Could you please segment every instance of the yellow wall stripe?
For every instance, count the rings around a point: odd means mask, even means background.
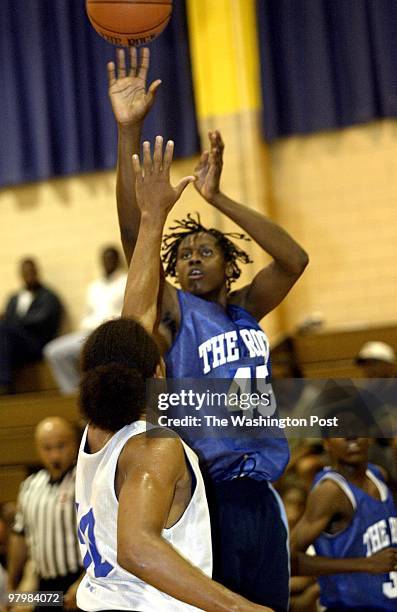
[[[187,0],[188,16],[194,85],[197,111],[200,118],[239,112],[241,110],[250,110],[260,108],[259,68],[255,4],[254,0]]]

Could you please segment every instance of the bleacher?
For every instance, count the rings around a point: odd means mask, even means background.
[[[42,419],[48,416],[58,415],[74,422],[78,422],[78,411],[75,397],[65,397],[60,395],[52,378],[50,371],[45,363],[37,363],[21,369],[17,376],[17,394],[0,397],[0,502],[15,499],[20,482],[25,478],[30,466],[38,464],[38,459],[34,444],[34,430],[37,423]],[[354,359],[362,345],[368,340],[379,340],[388,343],[397,351],[397,324],[374,327],[361,327],[345,329],[323,330],[286,337],[272,348],[272,368],[274,376],[292,376],[293,366],[298,366],[305,378],[354,378],[360,376],[360,369],[354,364]]]
[[[34,443],[34,430],[38,422],[45,417],[57,415],[74,422],[78,422],[78,412],[75,398],[61,396],[57,390],[49,369],[43,361],[23,368],[17,373],[16,386],[17,394],[0,397],[0,502],[15,500],[17,495],[19,485],[28,473],[30,467],[39,463]]]

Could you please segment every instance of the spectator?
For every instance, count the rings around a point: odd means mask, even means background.
[[[121,312],[126,282],[126,274],[120,267],[120,258],[118,250],[114,247],[106,247],[101,254],[101,263],[103,267],[103,275],[88,286],[86,304],[86,313],[81,321],[79,330],[56,339],[49,343],[44,350],[44,354],[62,394],[71,394],[77,391],[79,380],[79,355],[83,342],[89,333],[106,320],[119,316]]]
[[[396,362],[396,357],[394,349],[389,345],[383,342],[373,341],[364,343],[356,358],[356,363],[361,369],[365,378],[389,378],[395,376]]]
[[[10,537],[8,571],[9,591],[17,589],[27,558],[32,557],[39,580],[38,591],[61,591],[65,593],[64,606],[71,609],[76,608],[75,596],[82,571],[82,565],[78,547],[75,508],[75,465],[78,447],[77,431],[70,423],[58,417],[50,417],[40,422],[36,427],[35,438],[38,453],[44,468],[26,479],[21,485],[19,494],[17,511],[13,531]]]
[[[49,289],[41,283],[36,262],[32,259],[25,258],[21,261],[20,269],[24,287],[11,297],[7,303],[5,312],[0,321],[0,394],[6,394],[13,390],[13,371],[18,367],[41,359],[43,346],[55,337],[61,320],[62,308],[59,298]]]
[[[397,389],[396,368],[396,355],[394,349],[386,343],[378,341],[372,341],[364,344],[356,357],[356,363],[360,368],[363,380],[358,384],[378,399],[380,407],[377,414],[377,422],[385,437],[376,439],[369,452],[369,461],[383,467],[387,472],[389,483],[393,490],[397,491],[397,467],[391,444],[390,438],[397,435]]]

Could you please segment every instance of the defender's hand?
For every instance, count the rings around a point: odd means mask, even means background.
[[[77,608],[76,595],[77,597],[77,591],[80,581],[80,579],[79,579],[69,587],[64,596],[64,603],[63,605],[66,610],[76,610]]]
[[[155,142],[154,153],[152,159],[150,148],[150,144],[147,140],[143,144],[143,164],[141,165],[138,155],[133,155],[133,168],[135,176],[135,183],[137,202],[142,214],[146,213],[150,215],[154,223],[158,221],[163,223],[168,213],[171,209],[189,183],[195,180],[195,176],[189,176],[182,178],[174,188],[170,182],[170,171],[172,163],[174,145],[173,141],[168,141],[163,156],[163,137],[157,136]]]
[[[130,69],[127,75],[126,60],[124,49],[117,49],[116,53],[117,63],[117,77],[116,74],[116,66],[114,62],[107,63],[109,94],[114,115],[117,122],[122,125],[129,125],[138,124],[143,121],[153,104],[155,99],[155,95],[162,81],[157,80],[152,83],[146,92],[146,85],[147,73],[149,68],[150,52],[148,48],[142,48],[140,55],[140,64],[138,67],[138,54],[136,47],[130,47]]]
[[[224,145],[219,131],[209,131],[210,151],[204,151],[195,170],[196,179],[194,184],[197,191],[210,203],[213,199],[220,191],[220,181],[223,164],[223,155]]]

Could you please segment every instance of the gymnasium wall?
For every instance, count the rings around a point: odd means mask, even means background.
[[[272,146],[269,152],[270,166],[268,187],[272,195],[271,206],[273,215],[300,240],[310,254],[310,264],[303,277],[279,310],[275,324],[270,327],[271,335],[292,327],[308,313],[320,310],[329,325],[364,322],[385,322],[397,319],[397,208],[397,121],[384,121],[343,131],[300,138],[291,138]],[[35,254],[41,262],[45,280],[59,291],[67,305],[73,324],[78,321],[84,302],[84,287],[98,274],[97,253],[102,244],[118,241],[114,194],[115,176],[113,171],[18,187],[0,192],[0,304],[18,284],[15,265],[22,254]],[[255,193],[255,171],[247,170],[247,182],[244,186],[235,168],[240,164],[229,146],[226,150],[224,187],[234,196],[266,210],[267,202]],[[188,210],[199,210],[208,224],[217,223],[216,214],[189,188],[182,202],[178,204],[170,218],[178,217]],[[190,172],[195,160],[185,160],[175,165],[175,179]],[[248,186],[253,189],[248,196]]]
[[[397,293],[396,272],[397,121],[388,120],[334,132],[284,139],[267,148],[260,137],[259,114],[260,105],[258,56],[256,43],[254,0],[219,0],[216,4],[209,0],[187,0],[196,102],[203,144],[209,127],[221,129],[226,145],[222,187],[230,196],[268,214],[281,223],[309,252],[310,264],[301,280],[276,312],[267,317],[264,326],[273,340],[281,332],[291,329],[307,315],[319,310],[329,326],[381,322],[396,320]],[[69,311],[69,327],[77,324],[83,308],[85,286],[98,275],[98,250],[104,244],[119,241],[115,207],[115,172],[105,172],[23,186],[0,191],[0,305],[17,286],[16,263],[22,255],[36,255],[41,262],[45,281],[59,291]],[[170,221],[196,209],[201,213],[203,223],[225,230],[236,229],[189,188],[170,216]],[[267,260],[253,244],[245,243],[255,261],[242,276],[241,283],[246,282]],[[174,180],[190,172],[197,159],[187,159],[174,164]]]
[[[321,311],[328,327],[339,327],[346,324],[372,324],[397,321],[397,120],[384,120],[359,127],[302,138],[290,138],[271,147],[271,173],[273,181],[273,193],[278,220],[289,227],[302,241],[311,256],[310,265],[288,301],[282,306],[287,326],[294,326],[305,313]]]

